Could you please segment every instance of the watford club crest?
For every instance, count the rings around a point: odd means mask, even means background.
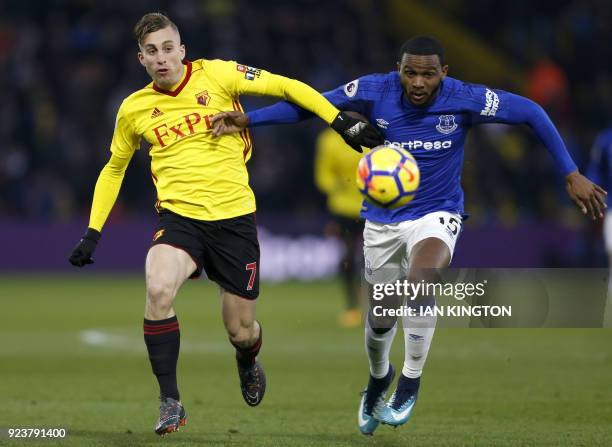
[[[202,105],[203,106],[207,106],[210,101],[210,97],[207,90],[204,91],[199,93],[195,95],[198,104]]]

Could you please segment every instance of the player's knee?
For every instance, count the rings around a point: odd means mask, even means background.
[[[253,324],[248,325],[227,325],[226,327],[229,338],[232,344],[242,347],[247,347],[251,345],[255,338],[255,329]]]
[[[377,316],[371,311],[367,314],[368,323],[369,327],[375,332],[380,334],[385,333],[392,329],[396,325],[397,317],[393,316]]]
[[[441,282],[442,278],[441,274],[442,270],[441,268],[431,268],[415,267],[411,267],[408,273],[407,278],[408,283],[414,283],[416,284],[421,282],[430,283],[436,283]]]
[[[154,280],[147,283],[147,301],[152,307],[159,308],[171,308],[175,292],[173,286],[167,282]]]

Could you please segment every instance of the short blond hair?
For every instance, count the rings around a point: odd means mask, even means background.
[[[158,12],[146,13],[136,24],[133,31],[135,37],[139,45],[141,44],[147,34],[169,27],[173,28],[174,30],[178,32],[178,28],[175,23],[170,20],[166,15]]]

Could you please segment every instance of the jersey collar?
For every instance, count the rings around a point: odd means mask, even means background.
[[[191,76],[192,70],[192,66],[191,62],[187,60],[182,61],[185,66],[185,74],[182,80],[177,87],[173,90],[165,90],[159,87],[153,82],[153,88],[156,92],[164,94],[169,96],[176,97],[183,89],[189,80]]]

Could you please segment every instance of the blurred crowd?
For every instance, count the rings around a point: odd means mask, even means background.
[[[432,3],[474,32],[485,42],[508,55],[524,70],[525,78],[521,86],[507,86],[511,90],[529,97],[544,107],[557,126],[572,156],[581,170],[585,172],[595,135],[604,128],[612,126],[612,49],[603,43],[611,38],[612,2],[570,0],[534,2],[522,0],[495,3],[485,0],[466,1],[440,0]],[[559,219],[569,225],[584,224],[565,195],[562,181],[553,166],[550,158],[530,133],[503,126],[484,126],[472,134],[473,140],[466,152],[466,168],[464,175],[468,207],[477,214],[494,212],[505,223],[528,217],[545,217]]]
[[[307,1],[186,0],[113,2],[88,0],[23,2],[12,0],[0,2],[0,79],[4,87],[0,104],[0,217],[40,219],[53,222],[87,215],[96,178],[107,159],[116,110],[123,97],[150,81],[136,59],[137,47],[130,30],[143,13],[156,10],[168,13],[179,27],[189,57],[233,59],[307,82],[323,92],[364,74],[394,70],[399,45],[412,34],[394,35],[386,25],[393,2],[380,3],[373,0]],[[611,123],[612,81],[609,68],[612,7],[606,1],[508,2],[435,0],[426,2],[429,8],[453,20],[495,50],[503,53],[525,72],[524,84],[508,86],[504,79],[494,87],[512,90],[536,99],[553,117],[578,165],[584,167],[595,131]],[[497,220],[509,225],[528,219],[559,219],[570,224],[578,218],[564,194],[563,183],[547,153],[528,131],[495,125],[474,130],[466,146],[464,181],[467,208],[475,224]],[[323,213],[325,200],[315,189],[313,181],[314,140],[324,124],[313,119],[304,124],[255,129],[254,157],[248,165],[260,212],[291,212],[297,216]],[[154,193],[145,148],[135,156],[125,178],[115,215],[153,212]],[[248,110],[271,102],[266,99],[245,98],[242,103]],[[451,76],[462,77],[451,68]]]

